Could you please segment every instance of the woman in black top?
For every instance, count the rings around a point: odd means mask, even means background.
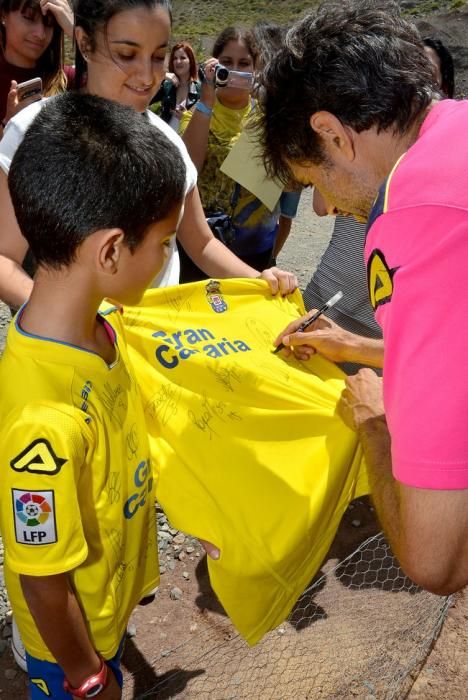
[[[153,99],[152,103],[161,103],[159,114],[174,130],[178,131],[180,118],[184,111],[191,108],[200,98],[200,83],[197,78],[197,65],[192,48],[187,42],[179,42],[172,49],[169,61],[169,71],[157,94]]]

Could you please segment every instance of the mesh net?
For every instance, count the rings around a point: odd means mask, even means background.
[[[152,687],[130,697],[163,699],[175,697],[217,700],[267,700],[333,698],[393,699],[405,697],[438,634],[451,602],[451,598],[435,596],[419,588],[402,573],[383,535],[379,533],[363,542],[359,548],[336,566],[326,567],[299,599],[287,622],[272,632],[253,648],[248,647],[226,620],[210,625],[174,648],[165,650],[153,663],[161,671],[167,670]]]

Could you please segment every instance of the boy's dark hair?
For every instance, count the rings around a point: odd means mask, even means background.
[[[329,0],[321,5],[316,13],[308,15],[288,31],[285,46],[265,69],[262,77],[260,131],[265,163],[269,174],[286,182],[292,177],[287,161],[321,163],[324,157],[320,138],[310,127],[310,116],[320,110],[330,111],[344,124],[359,132],[375,127],[379,130],[391,129],[404,134],[436,95],[430,65],[422,49],[421,41],[416,27],[402,18],[397,3],[386,0]]]
[[[165,135],[149,122],[147,116],[117,103],[95,96],[70,92],[48,101],[30,126],[12,161],[8,182],[14,208],[20,229],[28,242],[37,263],[54,268],[72,263],[78,247],[88,236],[101,229],[119,228],[124,231],[126,244],[132,251],[140,244],[149,225],[167,217],[183,199],[185,183],[185,167],[181,154]]]
[[[75,17],[75,26],[80,27],[84,30],[90,42],[89,49],[92,53],[96,47],[96,32],[103,30],[107,42],[107,26],[112,17],[122,12],[142,7],[150,10],[158,6],[166,10],[172,22],[172,5],[171,0],[72,0]],[[80,89],[85,81],[85,77],[87,70],[87,64],[76,41],[75,52],[75,88]]]
[[[441,78],[442,78],[441,89],[448,98],[453,98],[455,91],[455,74],[453,58],[449,50],[440,39],[430,37],[426,37],[422,40],[424,45],[433,49],[438,56],[440,62]]]

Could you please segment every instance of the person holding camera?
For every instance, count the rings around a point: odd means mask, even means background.
[[[9,119],[22,109],[41,97],[41,82],[36,80],[35,90],[21,90],[21,83],[36,79],[42,79],[43,95],[51,95],[62,91],[66,88],[69,75],[63,71],[63,36],[64,32],[71,37],[73,30],[73,15],[67,0],[0,0],[1,33],[0,52],[0,109],[1,125],[0,138]]]
[[[191,111],[181,116],[180,132],[199,174],[198,183],[203,207],[209,223],[216,236],[244,262],[258,270],[269,266],[278,230],[278,210],[271,211],[254,195],[221,172],[220,168],[255,109],[255,101],[251,94],[258,55],[257,45],[251,32],[229,27],[221,32],[214,44],[213,55],[201,68],[202,83],[200,100]],[[181,251],[181,281],[186,282],[203,279],[207,276]]]

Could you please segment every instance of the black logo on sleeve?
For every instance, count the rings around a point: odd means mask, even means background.
[[[368,260],[367,269],[369,296],[371,304],[374,310],[379,306],[390,302],[393,294],[393,278],[397,268],[390,269],[387,264],[383,253],[377,249],[375,249]]]
[[[43,474],[54,475],[60,472],[61,468],[68,460],[57,456],[48,440],[41,438],[35,440],[31,443],[18,455],[10,462],[11,468],[18,472],[28,472],[36,474]]]

